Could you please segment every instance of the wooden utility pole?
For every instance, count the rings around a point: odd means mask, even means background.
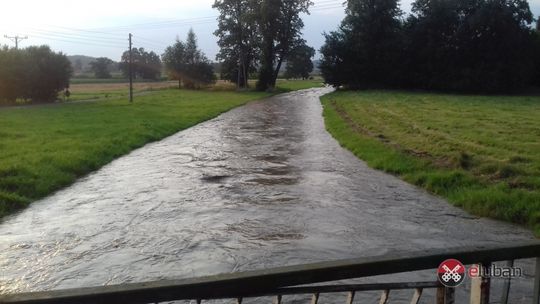
[[[133,34],[129,33],[129,100],[132,104],[133,100],[133,72],[132,63],[133,65],[132,58],[132,35]]]
[[[18,49],[19,40],[20,41],[24,40],[27,39],[29,38],[26,36],[22,37],[17,35],[15,36],[10,36],[4,35],[4,37],[15,42],[15,48]]]
[[[241,66],[242,68],[241,59],[241,55],[238,60],[238,65],[237,82],[237,90],[240,90],[241,88],[241,77],[242,73]]]

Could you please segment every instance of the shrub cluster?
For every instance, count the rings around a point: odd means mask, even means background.
[[[67,57],[61,53],[55,53],[47,46],[34,46],[23,49],[17,49],[4,47],[0,49],[0,104],[12,104],[20,100],[36,103],[43,103],[55,101],[60,91],[69,87],[69,80],[72,74],[72,69],[71,64]]]

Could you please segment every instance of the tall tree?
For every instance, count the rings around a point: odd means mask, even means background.
[[[182,42],[177,38],[175,44],[166,48],[165,52],[162,57],[167,71],[170,78],[179,81],[179,88],[183,86],[187,88],[195,88],[215,82],[215,77],[212,64],[207,58],[203,52],[198,49],[196,36],[191,28],[187,37],[186,42]]]
[[[183,73],[185,70],[186,63],[185,60],[185,44],[177,38],[173,45],[166,48],[165,52],[162,56],[162,59],[165,65],[165,68],[167,71],[169,79],[178,80],[178,87],[181,88],[182,86]]]
[[[257,87],[260,90],[266,90],[274,88],[282,64],[289,54],[289,53],[299,42],[301,38],[301,30],[304,24],[300,16],[301,13],[309,13],[309,8],[313,3],[308,0],[261,0],[259,4],[258,28],[261,34],[261,52],[259,76]]]
[[[255,21],[257,14],[255,0],[216,0],[213,7],[220,12],[218,19],[218,28],[214,33],[218,38],[218,43],[220,50],[216,57],[218,60],[222,61],[222,68],[221,73],[223,77],[236,83],[239,88],[247,88],[249,75],[255,71],[255,63],[257,58],[258,46],[258,37],[257,24]]]
[[[101,79],[107,79],[112,77],[112,76],[109,69],[110,65],[114,62],[110,59],[105,57],[100,57],[90,63],[91,69],[94,73],[96,78]]]
[[[287,60],[285,75],[286,78],[298,78],[307,79],[312,71],[313,69],[313,64],[312,59],[315,54],[315,49],[306,45],[304,41],[303,43],[295,47],[291,52]]]
[[[399,71],[395,70],[400,60],[401,41],[400,37],[401,29],[400,17],[402,13],[399,8],[397,0],[351,0],[347,2],[346,15],[338,31],[325,35],[327,41],[320,50],[323,56],[320,68],[327,82],[335,86],[346,85],[350,87],[366,87],[379,86],[398,82]]]

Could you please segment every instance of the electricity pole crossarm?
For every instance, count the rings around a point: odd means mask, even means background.
[[[29,38],[26,36],[22,37],[17,35],[15,36],[10,36],[4,35],[4,37],[14,42],[15,44],[15,48],[18,49],[18,48],[19,41],[21,41]]]

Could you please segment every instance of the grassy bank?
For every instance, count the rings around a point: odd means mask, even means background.
[[[155,91],[148,95],[137,97],[134,104],[129,104],[125,98],[85,103],[72,103],[0,109],[0,217],[26,206],[32,201],[47,195],[74,182],[77,178],[97,169],[114,159],[150,142],[161,139],[178,131],[214,117],[223,112],[252,100],[268,96],[269,93],[256,92],[212,91],[195,91],[171,89]],[[289,87],[310,87],[314,85],[309,82],[300,82],[292,84],[285,84],[279,92],[290,90]]]
[[[374,91],[356,92],[339,91],[323,97],[324,113],[327,128],[340,143],[373,167],[399,176],[405,180],[446,198],[452,203],[469,211],[474,214],[519,223],[533,228],[536,235],[540,235],[540,97],[471,96],[418,93]]]

